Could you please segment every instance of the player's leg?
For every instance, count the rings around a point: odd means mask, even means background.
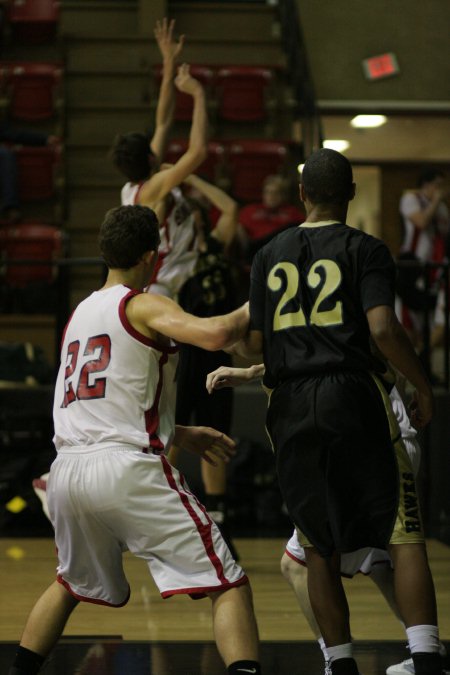
[[[305,547],[306,562],[308,567],[308,592],[312,609],[326,646],[329,659],[329,665],[332,675],[358,675],[358,670],[353,655],[349,619],[349,609],[340,574],[340,557],[336,552],[328,557],[322,557],[314,547]]]
[[[284,553],[281,559],[280,565],[282,574],[292,588],[294,592],[301,610],[322,651],[325,662],[328,662],[328,654],[325,643],[314,615],[311,605],[308,592],[307,570],[306,566],[295,560],[286,553]]]
[[[440,646],[437,623],[437,614],[435,593],[433,581],[428,561],[425,545],[418,543],[390,545],[389,550],[394,564],[394,586],[396,602],[405,625],[416,675],[441,675],[442,669],[441,657],[439,653]]]
[[[227,668],[227,673],[234,673],[249,672],[257,674],[261,673],[259,662],[259,642],[257,625],[253,608],[252,592],[248,583],[221,592],[208,594],[212,601],[213,624],[215,640],[220,654]]]
[[[388,605],[398,620],[403,624],[403,621],[395,598],[394,583],[394,573],[392,568],[388,565],[384,564],[374,565],[371,569],[369,577],[375,584],[385,599]]]
[[[212,427],[228,435],[230,434],[232,418],[233,397],[234,393],[232,388],[225,388],[209,394],[205,388],[206,376],[220,365],[231,365],[231,356],[222,352],[204,352],[197,364],[196,370],[201,382],[201,386],[196,403],[195,418],[196,424]],[[234,558],[238,560],[239,556],[232,542],[228,514],[227,476],[227,466],[220,459],[216,467],[202,460],[201,465],[201,473],[204,492],[204,505],[219,528]]]
[[[68,619],[78,602],[61,584],[55,581],[43,594],[36,603],[29,616],[23,633],[13,666],[8,675],[32,675],[38,673],[43,662],[61,635]]]

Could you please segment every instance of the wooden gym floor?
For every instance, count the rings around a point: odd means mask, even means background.
[[[212,642],[211,622],[208,600],[194,601],[182,596],[162,601],[143,562],[126,554],[125,567],[132,591],[130,601],[123,609],[113,609],[87,604],[78,607],[69,621],[63,639],[56,649],[44,672],[48,675],[59,673],[94,675],[224,675],[223,667]],[[295,597],[279,572],[279,560],[284,549],[285,538],[235,539],[243,566],[251,580],[262,645],[262,661],[265,675],[311,674],[324,672],[321,654],[297,605]],[[56,560],[52,538],[15,538],[0,538],[0,577],[2,581],[2,594],[0,611],[0,673],[6,672],[28,613],[37,597],[54,579]],[[354,579],[345,581],[351,612],[351,621],[359,666],[363,675],[383,675],[387,666],[407,658],[403,629],[390,611],[373,583],[366,577],[358,575]],[[445,643],[450,641],[450,547],[431,539],[428,543],[429,555],[437,592],[441,637]]]

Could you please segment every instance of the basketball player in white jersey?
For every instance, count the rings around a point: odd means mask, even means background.
[[[188,66],[182,65],[175,79],[176,62],[184,44],[184,35],[177,42],[173,36],[174,22],[169,23],[165,20],[157,24],[155,36],[163,58],[162,82],[157,106],[155,131],[149,145],[146,134],[133,132],[116,137],[112,151],[113,161],[127,180],[121,192],[121,205],[141,204],[152,208],[157,214],[160,224],[160,236],[161,240],[158,261],[150,283],[150,291],[174,298],[185,281],[193,274],[198,255],[194,215],[179,186],[206,158],[207,148],[207,117],[204,91],[199,82],[190,76]],[[174,165],[167,165],[161,171],[161,162],[163,158],[172,121],[175,104],[175,85],[179,90],[192,96],[194,105],[188,149]]]
[[[341,554],[341,576],[350,578],[359,573],[367,575],[377,586],[398,620],[404,625],[395,599],[393,574],[391,558],[385,549],[365,548],[354,552]],[[328,654],[310,603],[307,585],[307,575],[305,549],[299,543],[296,529],[287,543],[285,551],[281,559],[281,572],[294,591],[301,609],[324,654],[325,664],[328,660]],[[421,450],[416,438],[417,433],[411,424],[402,399],[395,385],[389,395],[402,440],[410,458],[412,467],[416,477],[419,469]],[[246,368],[237,368],[222,366],[207,375],[206,387],[209,392],[226,387],[234,387],[262,377],[264,373],[264,364],[257,364]],[[413,660],[409,658],[402,662],[389,667],[386,671],[387,675],[415,675]],[[440,653],[443,658],[446,654],[445,646],[440,641]],[[325,675],[330,672],[325,665]]]
[[[173,341],[190,343],[212,351],[228,346],[244,335],[248,324],[248,311],[245,306],[222,317],[198,318],[185,312],[170,299],[141,291],[158,258],[159,228],[155,213],[142,205],[115,208],[107,213],[100,232],[100,248],[109,271],[105,286],[80,303],[65,329],[54,399],[54,439],[57,456],[51,468],[47,488],[48,507],[54,530],[58,558],[57,579],[42,595],[29,616],[10,675],[35,675],[59,638],[70,615],[80,601],[119,607],[127,603],[131,592],[122,566],[122,553],[127,550],[146,561],[163,598],[179,594],[211,598],[216,644],[229,673],[259,673],[257,624],[253,612],[251,590],[246,575],[232,557],[215,524],[163,453],[172,441],[205,456],[225,458],[235,445],[227,436],[207,427],[175,427],[174,422],[174,375],[177,349]]]

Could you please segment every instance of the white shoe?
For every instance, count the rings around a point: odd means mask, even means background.
[[[386,671],[386,675],[414,675],[415,670],[412,658],[408,658],[400,663],[388,667]]]
[[[412,658],[408,658],[400,663],[388,667],[386,671],[386,675],[415,675],[415,670]],[[445,646],[440,642],[439,654],[444,658],[447,653]],[[443,671],[444,674],[448,671]]]

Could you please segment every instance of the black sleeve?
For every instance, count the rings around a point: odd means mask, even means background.
[[[250,329],[259,330],[264,330],[264,313],[266,290],[266,282],[264,274],[264,269],[262,252],[259,252],[255,257],[252,264],[250,286]]]
[[[396,268],[392,257],[386,245],[382,242],[372,237],[368,237],[364,242],[361,248],[360,267],[360,297],[363,308],[365,312],[374,307],[382,305],[386,305],[394,308],[395,300],[395,290]]]

